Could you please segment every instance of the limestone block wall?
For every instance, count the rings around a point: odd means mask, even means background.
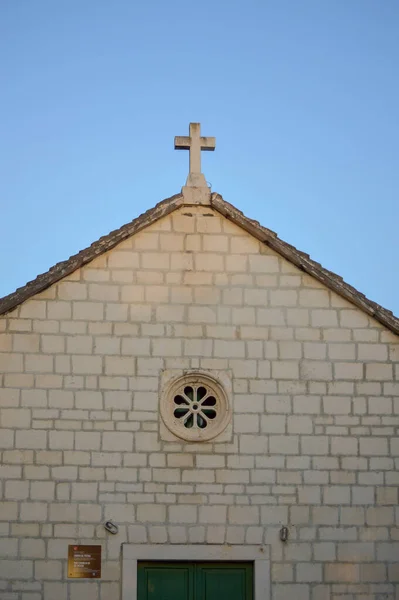
[[[399,452],[399,350],[398,337],[207,207],[184,207],[156,223],[0,319],[0,600],[114,600],[120,593],[120,555],[122,543],[197,544],[269,544],[273,600],[303,600],[396,599],[399,593],[398,462]],[[232,379],[233,430],[229,440],[198,444],[161,440],[159,433],[159,376],[164,369],[194,369],[227,371]],[[90,581],[67,580],[66,565],[68,543],[99,543],[103,545],[103,579]],[[111,537],[102,526],[108,518],[119,524],[119,534]],[[289,540],[282,544],[278,534],[282,525],[289,527]]]

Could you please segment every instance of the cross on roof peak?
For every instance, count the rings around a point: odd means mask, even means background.
[[[189,136],[176,136],[174,142],[175,149],[184,150],[189,150],[189,174],[186,182],[186,186],[191,187],[205,187],[208,189],[205,178],[201,171],[201,151],[215,151],[216,141],[214,137],[201,137],[200,128],[200,123],[190,123],[189,128]]]

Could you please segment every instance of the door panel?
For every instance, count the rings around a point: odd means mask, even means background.
[[[190,600],[193,596],[193,572],[189,563],[139,563],[138,572],[138,600]]]
[[[196,571],[196,600],[252,600],[252,565],[234,565],[234,563],[221,565],[217,564],[198,564]]]
[[[138,600],[253,600],[253,565],[249,563],[237,563],[205,562],[199,563],[177,562],[138,562]]]

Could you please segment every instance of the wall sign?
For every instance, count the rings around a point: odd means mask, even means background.
[[[101,545],[68,545],[68,578],[101,578]]]

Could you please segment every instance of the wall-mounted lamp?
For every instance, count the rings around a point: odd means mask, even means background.
[[[279,533],[280,535],[280,540],[283,542],[287,542],[288,538],[289,532],[288,528],[286,526],[282,526]]]
[[[114,535],[118,533],[118,526],[111,521],[107,521],[104,525],[104,527],[109,533],[114,534]]]

